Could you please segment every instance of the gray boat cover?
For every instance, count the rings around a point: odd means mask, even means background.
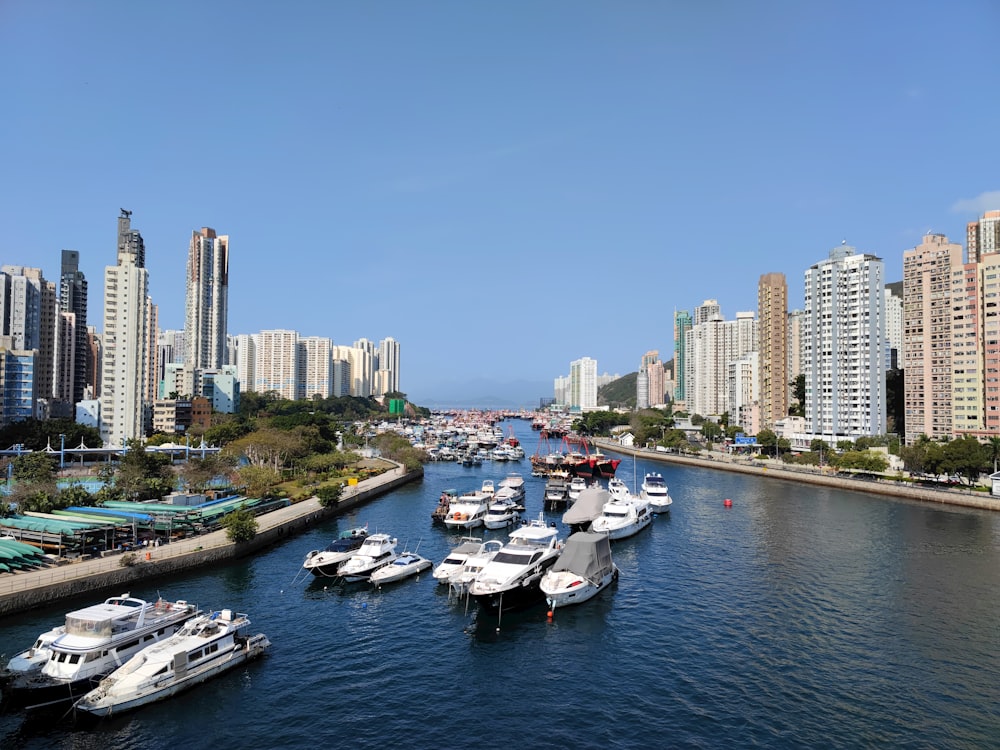
[[[598,517],[602,514],[604,505],[610,500],[610,494],[606,489],[598,487],[591,487],[583,490],[573,504],[563,515],[562,522],[567,525],[579,525],[586,524]]]
[[[587,532],[578,532],[571,535],[567,540],[564,549],[553,566],[552,571],[570,571],[585,578],[592,580],[601,576],[611,568],[612,564],[610,542],[607,534]]]

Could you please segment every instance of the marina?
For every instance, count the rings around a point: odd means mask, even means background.
[[[640,534],[611,543],[619,576],[602,593],[579,605],[558,607],[549,620],[545,602],[496,618],[455,597],[428,572],[393,586],[339,585],[322,576],[301,575],[304,557],[350,529],[389,530],[400,539],[422,540],[419,553],[438,565],[469,533],[430,522],[443,489],[469,490],[518,470],[525,475],[525,517],[538,518],[546,479],[528,476],[526,462],[466,467],[454,461],[428,464],[424,478],[243,559],[181,573],[169,581],[169,593],[197,604],[225,603],[235,612],[248,612],[273,644],[266,659],[249,662],[192,690],[85,729],[60,714],[42,717],[11,710],[0,713],[0,747],[32,749],[203,746],[207,724],[241,748],[310,747],[351,727],[357,747],[374,747],[404,737],[415,747],[445,747],[502,740],[529,732],[550,742],[592,746],[677,746],[878,746],[987,747],[1000,735],[995,679],[1000,660],[994,637],[1000,605],[990,593],[1000,585],[1000,516],[983,510],[943,507],[706,468],[660,464],[627,455],[617,473],[630,477],[658,470],[669,486],[673,504]],[[0,619],[4,663],[72,612],[101,598],[91,595]],[[508,711],[467,716],[439,712],[428,722],[431,707],[458,701],[489,706],[497,680],[504,683]],[[593,709],[565,718],[536,710],[539,705],[559,705],[571,683],[576,701]],[[570,535],[559,511],[543,513],[564,540]],[[133,587],[131,595],[156,601],[158,583]],[[476,538],[505,542],[510,529],[478,530]],[[329,701],[331,694],[365,694],[365,703]],[[619,689],[627,681],[645,686],[638,700]],[[526,423],[513,423],[523,444],[531,439]],[[403,701],[398,685],[416,688]]]

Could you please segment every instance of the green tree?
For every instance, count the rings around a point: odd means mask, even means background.
[[[944,458],[942,468],[946,473],[960,475],[971,485],[977,481],[979,476],[989,470],[989,450],[974,437],[968,435],[948,442],[943,448]]]
[[[778,439],[776,433],[769,429],[763,429],[758,432],[756,439],[757,443],[765,449],[765,453],[771,451],[773,455],[777,455],[777,447]]]
[[[142,441],[136,439],[128,441],[125,453],[121,456],[115,474],[115,486],[123,492],[125,497],[130,500],[141,500],[161,497],[172,489],[173,483],[169,457],[163,454],[146,451]]]
[[[258,530],[258,523],[252,512],[244,508],[240,508],[227,514],[221,519],[220,523],[226,530],[228,539],[236,544],[248,542],[254,539]]]
[[[36,484],[41,483],[54,483],[55,462],[58,458],[53,458],[52,454],[42,451],[38,451],[17,456],[13,462],[13,479],[20,482]]]
[[[794,416],[804,416],[805,412],[805,374],[798,374],[789,384],[792,388],[792,392],[794,403],[789,406],[789,415]]]
[[[253,498],[262,498],[270,496],[272,489],[282,482],[280,472],[268,467],[252,466],[243,466],[236,471],[237,481],[244,489],[246,496]]]
[[[1000,437],[996,436],[991,436],[988,441],[987,447],[993,468],[993,473],[997,473],[998,460],[1000,460]]]
[[[328,484],[321,487],[316,491],[316,496],[321,507],[327,507],[332,505],[336,505],[342,495],[343,487],[340,483],[335,484]]]

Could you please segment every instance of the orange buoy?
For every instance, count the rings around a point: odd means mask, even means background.
[[[724,506],[727,508],[732,507],[732,500],[728,498],[727,497],[724,501]]]

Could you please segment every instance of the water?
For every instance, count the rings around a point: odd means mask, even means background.
[[[514,743],[520,747],[636,748],[641,747],[983,747],[1000,745],[998,610],[1000,606],[1000,516],[967,509],[945,509],[770,479],[640,461],[634,476],[656,469],[666,477],[674,502],[672,510],[639,535],[612,547],[622,576],[610,589],[579,607],[562,609],[547,623],[544,605],[497,621],[451,601],[429,573],[376,591],[361,583],[340,589],[316,578],[292,583],[308,550],[324,546],[340,530],[367,523],[439,563],[459,537],[429,523],[429,516],[443,488],[469,489],[517,470],[527,479],[528,516],[540,512],[544,480],[530,477],[529,461],[471,469],[452,464],[428,464],[425,479],[248,560],[131,591],[136,596],[186,598],[206,607],[244,610],[273,643],[270,655],[175,698],[84,730],[65,718],[0,715],[1,748],[202,748],[221,741],[236,748],[316,748],[338,743],[354,748],[457,748]],[[92,596],[0,621],[0,652],[24,647],[68,610],[95,600]],[[514,424],[529,454],[537,441],[525,421]],[[617,474],[632,485],[632,460],[626,457]]]

